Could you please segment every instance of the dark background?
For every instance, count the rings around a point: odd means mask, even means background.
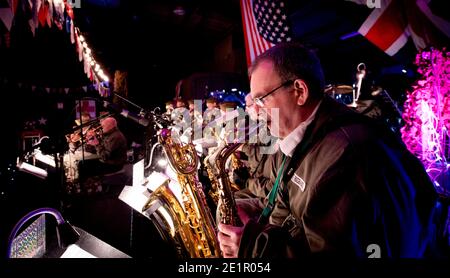
[[[146,0],[112,1],[80,0],[81,8],[74,8],[74,22],[92,50],[94,57],[109,78],[112,88],[115,70],[128,73],[128,99],[142,108],[148,109],[160,106],[175,97],[177,83],[182,79],[181,96],[201,98],[211,91],[237,87],[247,93],[248,87],[247,70],[240,4],[239,0],[218,0],[214,1],[200,0]],[[92,84],[83,71],[83,64],[79,62],[75,46],[71,44],[69,34],[54,27],[39,27],[34,37],[29,29],[26,14],[16,14],[15,22],[10,33],[10,47],[0,46],[0,77],[5,80],[0,87],[3,100],[13,111],[5,114],[12,126],[11,138],[5,138],[13,147],[17,145],[16,137],[24,127],[25,122],[43,117],[49,120],[41,127],[49,135],[61,134],[73,124],[76,101],[86,96],[99,98],[99,94],[94,89],[85,93],[79,88]],[[359,35],[342,39],[346,35],[357,31],[372,10],[364,5],[358,5],[349,1],[332,0],[309,1],[290,1],[288,7],[289,20],[293,27],[295,39],[316,50],[322,61],[328,83],[350,85],[355,82],[356,66],[363,61],[367,66],[367,74],[363,84],[367,88],[363,93],[370,93],[371,84],[385,88],[401,105],[408,88],[417,77],[413,63],[416,51],[411,41],[394,57],[389,56]],[[142,131],[127,118],[123,124],[129,126],[132,137],[140,137]],[[176,15],[173,10],[177,7],[183,7],[185,15]],[[64,95],[61,90],[68,87],[77,88]],[[6,29],[0,23],[0,31],[3,35]],[[57,103],[63,103],[63,109],[56,109]],[[49,94],[44,88],[54,88]],[[131,110],[135,107],[127,105]]]
[[[239,0],[81,0],[81,8],[74,9],[74,22],[85,38],[95,57],[112,83],[116,69],[128,73],[128,99],[144,109],[152,109],[175,97],[177,83],[183,79],[181,91],[183,97],[202,97],[211,90],[228,89],[237,86],[248,93],[248,84],[245,46]],[[37,126],[54,140],[55,148],[63,147],[64,135],[72,128],[77,100],[88,97],[101,99],[95,90],[82,91],[80,87],[92,84],[83,71],[83,64],[79,62],[75,46],[71,44],[69,34],[54,27],[39,27],[34,37],[28,27],[26,14],[17,14],[10,35],[10,48],[0,43],[0,94],[2,106],[0,117],[2,125],[1,145],[3,149],[0,168],[1,197],[1,210],[6,211],[15,208],[8,218],[15,219],[26,212],[29,207],[47,205],[56,206],[54,195],[59,193],[39,179],[11,173],[10,168],[23,153],[21,147],[21,134],[27,122],[45,118],[47,123]],[[334,84],[352,85],[355,81],[356,66],[363,61],[368,69],[363,94],[369,94],[372,85],[382,86],[401,105],[409,88],[418,77],[413,63],[417,51],[410,40],[395,56],[390,57],[360,35],[341,40],[346,35],[357,31],[372,10],[365,6],[342,0],[303,0],[288,6],[289,18],[294,27],[294,37],[315,50],[323,63],[327,83]],[[124,250],[129,249],[127,238],[121,235],[129,233],[130,210],[119,201],[106,198],[100,201],[83,200],[79,213],[73,217],[78,223],[91,227],[90,232]],[[131,120],[118,117],[119,125],[130,142],[143,143],[149,131]],[[434,10],[440,11],[445,19],[443,1],[435,1],[437,5]],[[172,11],[179,6],[185,9],[185,15],[177,15]],[[149,257],[157,256],[157,251],[164,247],[156,246]],[[6,29],[0,22],[0,35],[4,36]],[[137,220],[136,225],[149,226],[146,222]],[[61,88],[72,88],[68,94],[61,92]],[[157,238],[154,230],[148,237]],[[63,105],[62,109],[57,108],[58,103]],[[49,93],[44,88],[51,88]],[[8,227],[1,232],[9,231]]]

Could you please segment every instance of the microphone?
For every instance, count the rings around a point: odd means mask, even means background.
[[[357,72],[356,76],[357,80],[357,85],[356,83],[357,90],[353,92],[353,102],[351,105],[352,107],[356,107],[357,105],[356,103],[359,99],[361,91],[362,79],[365,77],[366,73],[366,65],[363,63],[359,63],[357,66]]]
[[[45,143],[44,141],[49,140],[49,137],[48,136],[44,136],[42,137],[36,142],[32,144],[32,148],[34,149],[39,147]],[[44,140],[45,139],[47,140]]]
[[[360,79],[364,78],[366,74],[366,65],[364,63],[360,63],[359,65],[358,63],[357,70],[357,78]]]
[[[149,120],[146,119],[141,117],[141,116],[134,114],[128,111],[129,110],[122,109],[121,113],[119,114],[134,121],[143,126],[147,127],[149,124]]]
[[[107,108],[111,109],[115,111],[120,111],[120,115],[121,115],[126,118],[130,119],[139,124],[146,127],[149,125],[149,120],[148,120],[144,118],[125,109],[121,109],[114,105],[106,101],[104,101],[104,107]]]

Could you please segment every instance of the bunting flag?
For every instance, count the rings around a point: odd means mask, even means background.
[[[46,4],[45,2],[41,4],[39,8],[38,6],[38,19],[40,26],[44,27],[47,23],[47,19],[49,11],[48,6],[49,6],[48,1]]]
[[[53,16],[54,16],[53,21],[59,30],[62,30],[63,28],[62,23],[63,25],[64,19],[64,8],[65,6],[63,0],[53,0],[53,7],[54,11]]]
[[[6,85],[11,85],[16,87],[19,89],[27,90],[28,89],[34,92],[39,92],[51,94],[55,93],[64,94],[72,93],[77,94],[82,94],[86,93],[88,94],[92,93],[96,91],[103,97],[110,97],[110,88],[105,85],[105,83],[97,79],[96,83],[90,84],[86,86],[66,88],[60,87],[52,87],[38,86],[33,84],[18,82],[11,81],[5,78],[0,80],[0,84],[2,83]]]
[[[34,37],[37,27],[52,27],[53,23],[59,30],[65,30],[70,36],[71,43],[75,45],[79,61],[83,63],[84,72],[89,80],[93,83],[98,84],[96,87],[101,96],[109,96],[110,91],[109,86],[109,79],[95,60],[92,54],[92,50],[88,46],[84,38],[74,23],[74,12],[70,4],[65,0],[22,0],[19,4],[19,0],[0,0],[0,19],[9,31],[14,24],[14,19],[17,9],[23,10],[27,15],[28,24]],[[4,36],[0,37],[0,43],[9,47],[9,32]],[[85,92],[88,89],[83,88]]]
[[[50,4],[50,2],[46,1],[45,4],[46,5],[48,10],[46,18],[47,24],[50,28],[52,26],[53,16],[53,5]]]
[[[282,42],[292,40],[291,29],[288,23],[288,18],[284,1],[243,0],[241,0],[241,11],[244,31],[247,60],[247,65],[250,66],[254,59],[262,53],[276,44]]]
[[[450,36],[450,23],[432,12],[429,5],[431,1],[427,0],[404,1],[398,0],[380,0],[380,8],[375,8],[362,25],[358,31],[372,43],[391,56],[397,53],[407,42],[409,37],[411,37],[417,49],[423,49],[429,46],[441,47],[448,43]]]
[[[0,21],[3,22],[3,23],[8,31],[10,31],[12,24],[14,15],[12,7],[11,7],[6,3],[3,5],[2,6],[0,2]]]
[[[35,0],[33,1],[22,1],[22,10],[30,10],[31,12],[31,17],[28,21],[28,24],[33,35],[34,36],[35,36],[35,32],[39,25],[39,14],[42,3],[42,1],[40,0]]]
[[[14,15],[16,14],[18,7],[19,1],[21,0],[10,0],[8,1],[10,4],[10,8],[11,6]]]

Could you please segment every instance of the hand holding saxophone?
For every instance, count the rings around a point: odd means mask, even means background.
[[[230,225],[219,223],[218,228],[219,232],[218,235],[218,239],[220,246],[221,251],[224,258],[237,258],[238,256],[239,247],[244,228],[245,227],[238,227]]]
[[[236,206],[237,214],[241,222],[242,222],[242,226],[238,226],[230,225],[222,223],[218,223],[218,238],[220,249],[224,258],[238,258],[238,253],[241,239],[244,231],[244,227],[250,220],[252,218],[245,210],[238,206]]]

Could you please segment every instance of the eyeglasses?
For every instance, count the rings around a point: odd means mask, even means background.
[[[259,107],[261,108],[264,107],[264,103],[263,99],[275,92],[279,89],[286,86],[291,84],[292,82],[293,84],[293,80],[289,80],[287,81],[286,81],[279,86],[267,93],[261,97],[257,97],[253,99],[254,103],[255,104]]]

